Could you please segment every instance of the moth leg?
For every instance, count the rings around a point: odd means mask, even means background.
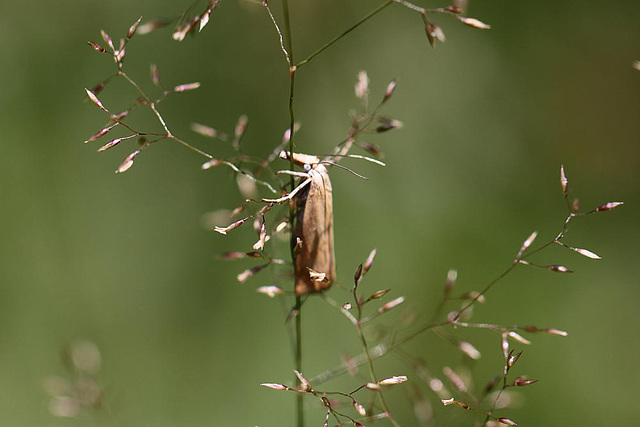
[[[286,170],[281,170],[276,172],[278,174],[286,174],[301,177],[309,177],[309,174],[306,172],[301,172]]]
[[[261,201],[263,202],[280,204],[292,199],[295,195],[312,181],[312,180],[309,176],[307,179],[300,184],[292,191],[288,194],[287,195],[277,199],[262,199]],[[307,176],[309,175],[304,175]]]

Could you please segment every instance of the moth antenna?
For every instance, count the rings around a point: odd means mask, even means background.
[[[367,180],[368,180],[368,178],[364,176],[359,174],[352,170],[340,164],[334,162],[328,161],[324,161],[320,163],[329,164],[345,170],[362,179]]]
[[[334,157],[341,157],[354,158],[361,159],[377,164],[381,166],[385,166],[387,165],[383,162],[379,160],[366,156],[354,154],[346,154],[342,155],[334,155]]]

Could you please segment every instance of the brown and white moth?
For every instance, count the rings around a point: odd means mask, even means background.
[[[327,169],[318,157],[299,153],[292,153],[294,163],[305,170],[306,181],[299,185],[294,200],[296,212],[294,221],[292,242],[295,246],[295,295],[300,296],[321,292],[327,289],[333,284],[336,275],[335,266],[332,205],[332,188]],[[280,158],[289,159],[289,153],[284,151],[280,153]]]

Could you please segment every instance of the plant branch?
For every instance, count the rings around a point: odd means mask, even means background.
[[[374,16],[380,12],[394,2],[393,0],[388,0],[377,7],[369,13],[362,18],[356,23],[339,35],[321,47],[306,58],[297,64],[296,63],[296,68],[304,65],[310,61],[325,50],[327,49],[361,25]]]

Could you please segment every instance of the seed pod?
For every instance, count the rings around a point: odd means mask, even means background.
[[[293,242],[301,241],[295,257],[295,295],[300,296],[324,291],[329,288],[336,278],[335,267],[332,203],[332,188],[327,169],[316,156],[293,153],[293,161],[307,171],[310,181],[308,185],[296,194],[294,201],[296,209]],[[310,271],[323,274],[323,280],[314,279],[318,274],[311,275]],[[281,157],[288,159],[288,153],[282,152]]]

